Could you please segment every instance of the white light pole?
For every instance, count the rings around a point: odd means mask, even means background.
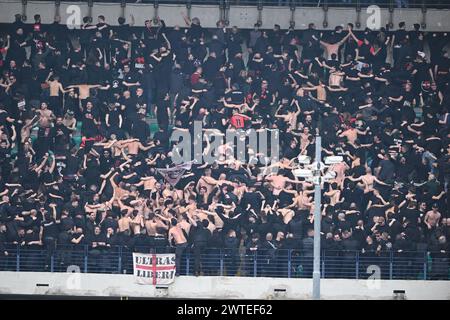
[[[314,253],[313,276],[313,300],[320,300],[320,257],[321,249],[320,251],[321,229],[321,186],[322,180],[320,167],[321,161],[321,137],[316,135],[315,149],[316,147],[315,154],[316,154],[315,159],[317,166],[314,171],[314,182],[315,186],[314,199]]]
[[[339,156],[326,157],[325,161],[326,165],[321,162],[321,137],[317,134],[315,144],[315,162],[309,166],[311,169],[294,169],[293,172],[295,176],[304,178],[308,181],[313,182],[315,186],[314,199],[314,250],[313,273],[313,300],[320,300],[320,277],[321,251],[320,247],[321,233],[321,188],[322,182],[326,182],[334,178],[333,175],[327,174],[323,174],[322,169],[326,169],[330,165],[339,163],[343,161],[343,158]],[[310,163],[309,157],[299,156],[298,159],[300,164],[305,164]]]

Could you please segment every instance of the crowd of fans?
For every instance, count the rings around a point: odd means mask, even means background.
[[[197,18],[184,17],[186,27],[167,28],[163,20],[145,22],[145,27],[136,27],[119,17],[119,26],[110,26],[102,15],[95,24],[86,17],[81,29],[70,30],[60,23],[43,24],[37,14],[33,24],[24,24],[18,15],[15,22],[4,27],[0,47],[0,261],[9,255],[7,244],[17,244],[23,249],[45,249],[50,257],[58,245],[104,252],[117,245],[133,248],[175,247],[178,267],[184,251],[191,247],[195,256],[195,274],[202,270],[202,253],[211,248],[224,248],[233,253],[274,252],[283,249],[294,249],[304,256],[312,256],[313,238],[314,185],[292,174],[300,154],[314,158],[316,133],[322,135],[322,156],[339,155],[345,160],[329,168],[336,174],[332,181],[323,184],[322,211],[322,248],[338,255],[354,252],[374,256],[390,252],[429,251],[435,262],[436,277],[448,278],[448,263],[450,220],[447,194],[450,168],[449,121],[449,82],[450,60],[447,52],[448,34],[422,32],[420,25],[408,26],[401,22],[397,30],[355,31],[352,24],[327,32],[318,31],[312,23],[306,30],[282,30],[276,24],[272,30],[253,29],[248,34],[236,27],[226,28],[220,20],[215,29],[204,29]],[[280,134],[280,161],[271,165],[279,170],[270,174],[264,163],[245,163],[234,160],[231,145],[222,145],[222,158],[214,164],[194,163],[175,184],[167,181],[158,169],[173,167],[172,150],[179,142],[169,140],[174,131],[192,130],[194,121],[202,121],[204,133],[241,129],[278,129]],[[149,121],[155,117],[159,129],[150,133]]]

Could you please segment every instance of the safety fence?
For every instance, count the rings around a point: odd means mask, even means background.
[[[125,246],[120,246],[97,248],[91,248],[85,245],[59,246],[55,248],[46,249],[38,246],[23,246],[17,245],[8,247],[8,255],[0,257],[0,271],[51,272],[68,272],[124,274],[133,274],[132,251],[144,253],[174,253],[174,249],[169,247],[153,248],[136,248],[132,249]],[[204,248],[200,254],[191,248],[182,253],[179,274],[184,275],[193,275],[200,270],[200,275],[223,276],[270,277],[295,278],[311,278],[313,269],[313,254],[294,249],[259,249],[254,251],[225,248]],[[321,255],[321,278],[359,279],[450,280],[448,253],[438,252],[388,252],[328,251],[323,251]]]
[[[430,1],[426,0],[90,0],[89,3],[140,3],[157,5],[161,4],[184,5],[207,5],[230,6],[279,6],[302,7],[323,7],[327,6],[332,7],[367,7],[373,5],[377,5],[381,7],[406,8],[450,8],[450,1],[446,0],[434,0]],[[80,2],[80,0],[64,0],[64,2]],[[37,1],[49,2],[49,0],[32,0]],[[58,2],[62,1],[54,1]]]
[[[305,30],[311,22],[320,30],[333,30],[335,26],[353,23],[357,31],[367,28],[376,29],[383,27],[395,30],[400,22],[405,22],[408,30],[415,24],[419,24],[423,30],[431,32],[447,32],[450,28],[450,23],[447,18],[450,7],[450,0],[287,0],[141,0],[137,1],[117,0],[91,0],[87,1],[71,0],[66,1],[34,0],[1,0],[0,23],[9,23],[13,21],[16,14],[20,14],[23,22],[33,23],[35,14],[39,14],[43,24],[53,23],[56,18],[62,24],[70,24],[71,28],[80,29],[82,18],[86,17],[96,24],[98,15],[103,15],[108,23],[114,26],[118,25],[118,17],[125,18],[129,23],[132,14],[136,27],[143,26],[148,19],[158,24],[158,17],[162,18],[167,26],[185,25],[185,18],[199,18],[204,28],[217,28],[217,21],[222,21],[226,27],[237,26],[242,30],[252,30],[256,25],[264,29],[272,28],[277,23],[283,30],[292,27],[298,30]]]

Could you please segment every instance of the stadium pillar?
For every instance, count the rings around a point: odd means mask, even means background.
[[[320,300],[320,257],[321,221],[321,176],[319,173],[316,177],[316,174],[314,175],[317,180],[314,181],[315,186],[314,203],[314,253],[313,276],[313,300]],[[316,137],[315,150],[316,154],[315,158],[315,162],[317,165],[317,169],[320,174],[321,154],[321,138],[318,134]]]

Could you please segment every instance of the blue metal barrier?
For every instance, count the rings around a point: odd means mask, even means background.
[[[323,251],[321,263],[321,278],[366,279],[377,276],[381,279],[442,280],[449,280],[450,258],[446,254],[439,252],[374,252],[342,251]],[[201,252],[199,263],[200,269],[195,271],[196,263],[196,257],[192,249],[188,249],[181,258],[180,275],[193,275],[199,271],[200,275],[221,276],[278,277],[285,278],[312,278],[313,258],[311,254],[291,249],[259,250],[242,253],[237,249],[208,248]],[[132,249],[124,246],[120,246],[104,248],[93,248],[83,245],[58,246],[50,252],[44,248],[37,246],[25,246],[16,245],[7,247],[8,255],[0,257],[0,271],[49,272],[65,272],[76,269],[84,273],[133,274]],[[139,248],[138,252],[174,253],[174,249],[169,247],[165,248]]]
[[[256,6],[260,3],[263,7],[268,6],[274,7],[272,6],[307,7],[367,7],[371,5],[377,5],[381,7],[408,8],[436,8],[441,9],[450,7],[448,0],[405,0],[401,1],[397,0],[260,0],[227,0],[226,4],[230,6]],[[173,5],[186,5],[190,2],[190,5],[221,5],[221,1],[213,0],[140,0],[140,3],[154,5],[162,5],[166,4]],[[94,0],[93,3],[115,3],[119,5],[122,3],[136,3],[136,0]],[[79,0],[66,0],[63,2],[79,2]],[[49,1],[47,0],[34,0],[37,1]]]

